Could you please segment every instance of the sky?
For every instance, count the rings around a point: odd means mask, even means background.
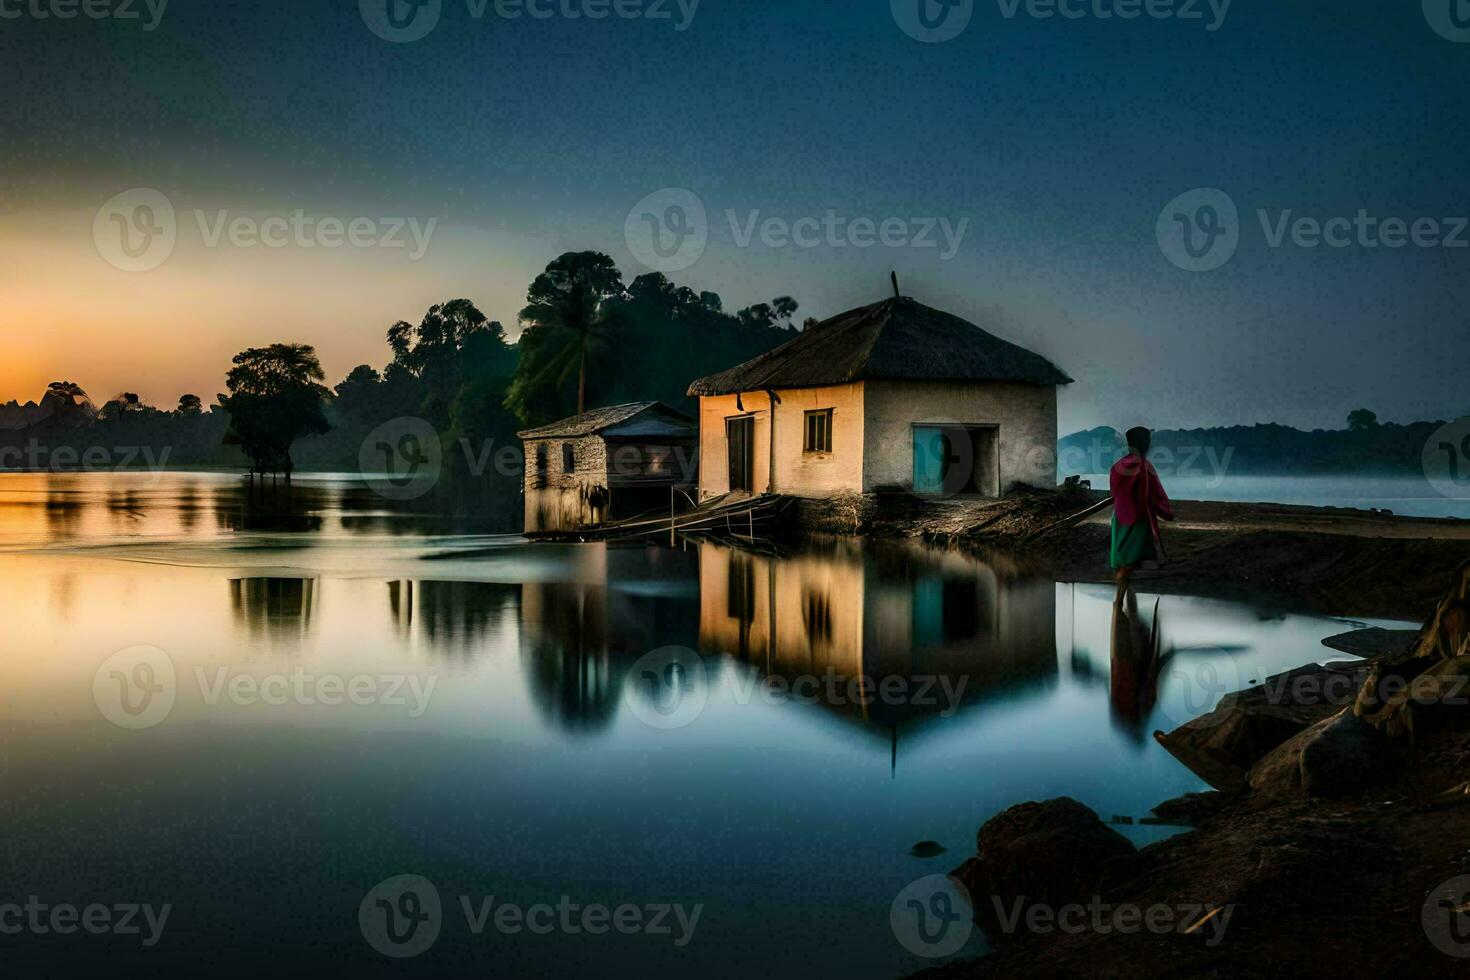
[[[1049,357],[1077,380],[1062,393],[1060,428],[1282,423],[1335,428],[1360,405],[1390,420],[1455,417],[1470,410],[1464,374],[1470,329],[1470,183],[1470,34],[1450,18],[1452,0],[946,0],[720,0],[432,0],[420,11],[402,0],[151,0],[79,0],[0,0],[0,401],[39,399],[48,380],[76,380],[99,402],[124,389],[168,407],[185,391],[213,398],[236,351],[282,340],[315,344],[332,383],[357,364],[386,362],[385,329],[441,301],[466,296],[511,331],[533,276],[563,250],[604,250],[630,279],[655,267],[680,284],[719,293],[731,309],[790,293],[818,319],[887,297],[895,270],[905,294],[965,317]],[[664,255],[647,247],[657,227]]]

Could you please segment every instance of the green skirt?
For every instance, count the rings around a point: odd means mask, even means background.
[[[1130,526],[1121,525],[1114,514],[1112,519],[1111,532],[1111,549],[1110,560],[1112,569],[1118,569],[1126,565],[1135,565],[1141,561],[1156,559],[1156,550],[1150,526],[1146,519],[1140,520]]]

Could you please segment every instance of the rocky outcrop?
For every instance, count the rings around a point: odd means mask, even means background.
[[[1273,676],[1259,686],[1226,695],[1214,710],[1166,734],[1157,731],[1154,738],[1184,764],[1217,790],[1234,791],[1246,788],[1251,768],[1271,751],[1312,726],[1327,719],[1352,702],[1367,673],[1367,665],[1358,662],[1326,665],[1310,665]]]
[[[1102,822],[1095,812],[1073,799],[1064,797],[1042,802],[1028,802],[1011,807],[985,823],[977,833],[978,854],[952,873],[972,891],[978,913],[983,914],[993,899],[1005,904],[1023,896],[1028,902],[1055,905],[1087,901],[1097,894],[1107,861],[1132,856],[1135,848],[1128,840]]]
[[[1248,780],[1251,789],[1257,793],[1329,797],[1353,795],[1381,776],[1380,768],[1391,748],[1384,738],[1348,707],[1338,713],[1315,724],[1271,751],[1251,769]]]

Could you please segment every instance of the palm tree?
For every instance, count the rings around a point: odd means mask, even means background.
[[[523,326],[520,364],[507,403],[527,422],[559,402],[559,393],[575,369],[577,380],[576,412],[581,415],[587,409],[588,358],[605,341],[609,328],[608,303],[625,292],[620,274],[610,256],[595,252],[566,253],[552,262],[533,282],[528,292],[528,304],[518,315]]]

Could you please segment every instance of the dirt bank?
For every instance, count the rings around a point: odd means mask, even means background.
[[[1210,712],[1156,739],[1217,789],[1161,804],[1154,811],[1162,820],[1193,825],[1194,830],[1136,850],[1078,802],[1065,798],[1017,805],[988,821],[978,834],[977,853],[949,873],[967,889],[976,920],[993,942],[993,954],[927,971],[930,977],[1090,976],[1111,977],[1232,977],[1470,974],[1470,698],[1470,561],[1450,574],[1423,626],[1402,646],[1368,661],[1299,668],[1222,699]],[[1152,924],[1161,909],[1165,926]]]
[[[1330,801],[1209,793],[1159,806],[1160,813],[1197,819],[1197,829],[1142,849],[1108,870],[1113,883],[1098,898],[1109,906],[1232,907],[1227,930],[1212,946],[1208,928],[1191,935],[1086,931],[1075,935],[1017,933],[986,958],[952,963],[919,975],[930,978],[1039,976],[1138,977],[1249,977],[1385,975],[1412,970],[1417,975],[1470,975],[1470,959],[1456,959],[1435,946],[1425,928],[1424,907],[1433,890],[1450,879],[1470,873],[1470,797],[1462,790],[1445,794],[1464,780],[1470,737],[1464,732],[1440,734],[1416,747],[1410,758],[1357,798]]]
[[[1470,553],[1470,521],[1408,518],[1355,510],[1267,504],[1175,501],[1177,521],[1163,528],[1168,561],[1144,567],[1134,579],[1140,590],[1246,600],[1270,608],[1330,615],[1422,620],[1432,608],[1448,576]],[[926,502],[899,493],[876,499],[863,519],[863,531],[878,536],[918,536],[945,545],[1000,552],[1064,581],[1111,582],[1108,558],[1110,508],[1080,523],[1046,532],[1047,527],[1106,498],[1101,492],[1022,492],[997,501]]]

